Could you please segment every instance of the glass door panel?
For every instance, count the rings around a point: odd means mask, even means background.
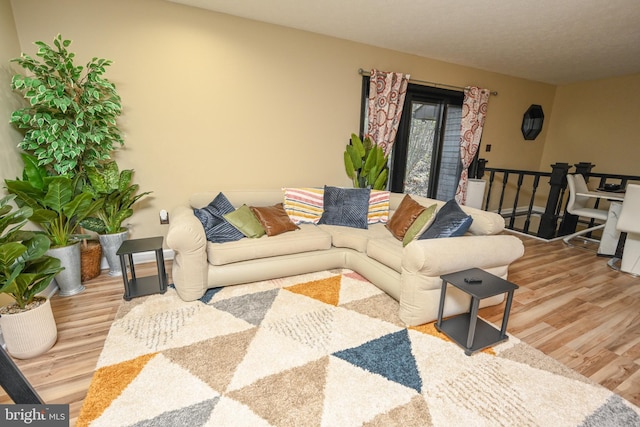
[[[436,144],[437,124],[441,109],[439,104],[415,101],[411,101],[411,115],[407,151],[407,155],[404,182],[404,190],[409,193],[428,197],[434,162],[434,147]]]

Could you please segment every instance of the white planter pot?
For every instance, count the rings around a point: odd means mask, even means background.
[[[13,314],[5,314],[0,317],[0,326],[7,348],[7,352],[17,359],[25,359],[35,357],[44,353],[50,349],[55,343],[57,339],[57,329],[49,299],[46,299],[45,303],[32,310]]]
[[[59,296],[70,296],[82,292],[86,288],[82,285],[81,278],[81,253],[80,242],[75,244],[63,247],[48,249],[47,254],[60,260],[61,264],[65,269],[55,276],[55,280],[60,290]]]
[[[109,265],[109,276],[122,276],[122,271],[119,257],[116,253],[120,246],[128,237],[128,230],[121,233],[98,235],[102,250],[106,258]]]

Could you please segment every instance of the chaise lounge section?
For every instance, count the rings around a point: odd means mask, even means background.
[[[189,301],[201,298],[207,289],[339,268],[347,268],[357,272],[399,302],[399,318],[410,327],[436,320],[442,282],[441,275],[475,267],[506,279],[509,265],[524,254],[522,241],[513,235],[500,234],[504,228],[504,219],[497,214],[463,206],[462,211],[473,218],[470,227],[464,236],[416,240],[405,245],[395,237],[384,222],[369,224],[366,229],[324,224],[299,223],[294,231],[256,238],[244,238],[234,241],[219,243],[208,241],[203,224],[193,211],[207,206],[219,192],[193,194],[188,203],[174,208],[166,242],[175,253],[172,274],[177,293],[182,299]],[[243,205],[259,207],[273,206],[283,202],[283,189],[251,191],[222,191],[235,209]],[[469,311],[470,297],[456,289],[451,289],[447,292],[444,315],[449,316]],[[391,219],[405,198],[406,194],[390,193],[388,217]],[[412,200],[425,207],[435,205],[440,210],[446,203],[410,194]],[[502,303],[504,296],[500,295],[482,301],[481,307]]]

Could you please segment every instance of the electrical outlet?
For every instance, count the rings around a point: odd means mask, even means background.
[[[169,224],[169,215],[167,211],[163,209],[159,213],[160,220],[160,224]]]
[[[487,144],[485,150],[486,152],[490,152],[491,150],[491,144]]]

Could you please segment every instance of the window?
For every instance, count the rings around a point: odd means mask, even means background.
[[[389,189],[394,192],[406,192],[442,200],[448,200],[454,198],[461,171],[460,152],[460,130],[462,105],[464,96],[462,92],[424,86],[409,83],[397,135],[390,158],[390,172]],[[365,76],[363,80],[363,92],[361,115],[361,133],[365,133],[367,124],[369,77]]]

